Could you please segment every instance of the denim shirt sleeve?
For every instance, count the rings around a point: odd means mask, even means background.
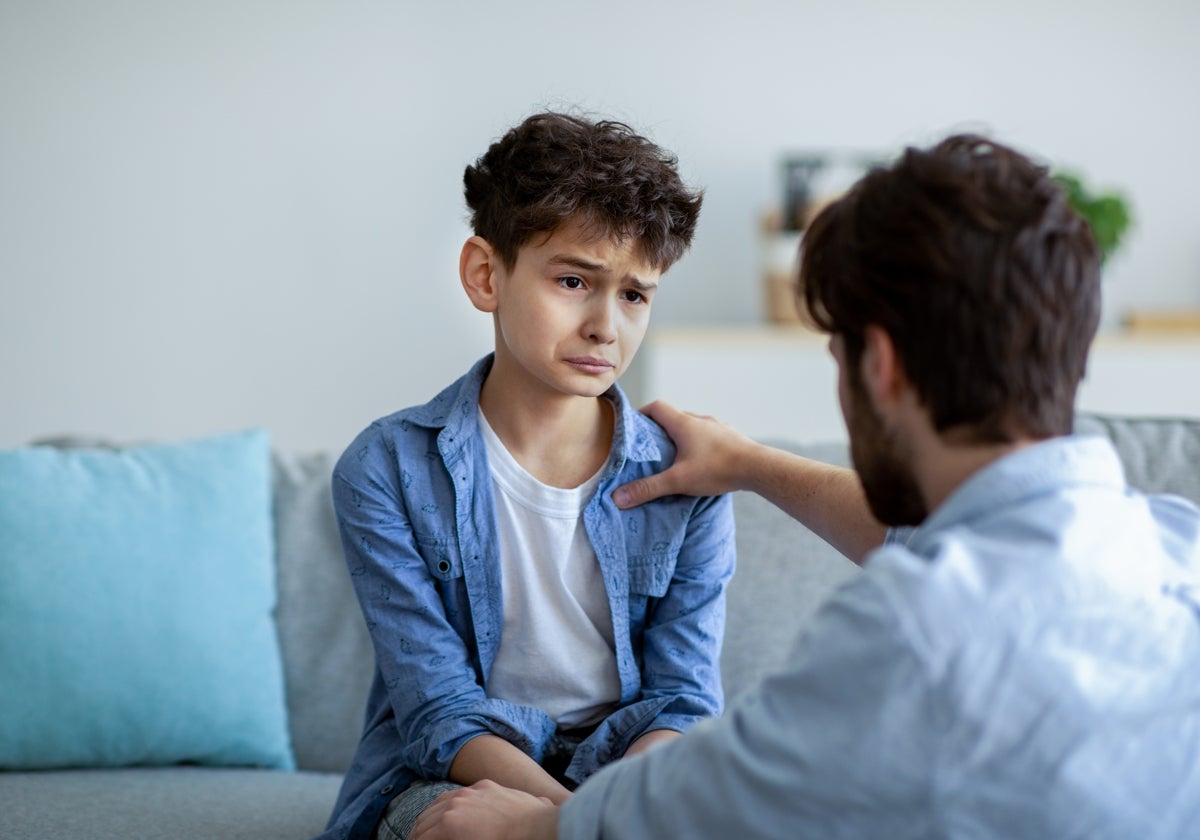
[[[404,763],[426,779],[447,778],[451,762],[467,739],[494,732],[538,759],[554,730],[553,722],[539,710],[485,697],[477,671],[477,661],[464,637],[470,616],[450,615],[442,592],[462,577],[461,562],[448,560],[438,545],[414,529],[404,489],[418,479],[406,471],[401,475],[397,455],[378,438],[361,440],[344,455],[333,474],[334,505],[349,570],[374,645],[379,673],[386,688],[399,738],[395,746]],[[440,498],[436,488],[425,487],[420,494],[430,504],[443,503],[452,514],[446,529],[453,531],[453,499]]]

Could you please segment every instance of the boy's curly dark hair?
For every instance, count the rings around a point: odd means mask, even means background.
[[[475,234],[487,240],[510,270],[515,264],[519,248],[537,233],[551,233],[566,221],[576,217],[595,235],[634,239],[644,261],[665,272],[690,246],[702,202],[702,191],[687,189],[677,171],[677,159],[621,122],[591,121],[577,116],[548,112],[532,115],[497,141],[464,173],[465,194]]]

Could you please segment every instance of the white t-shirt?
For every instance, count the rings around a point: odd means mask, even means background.
[[[538,481],[515,461],[479,410],[478,416],[492,474],[499,543],[503,600],[502,639],[487,684],[488,696],[542,709],[562,727],[577,727],[597,722],[610,713],[621,696],[609,603],[598,562],[585,530],[582,513],[599,484],[604,467],[582,485],[572,489],[554,488]]]

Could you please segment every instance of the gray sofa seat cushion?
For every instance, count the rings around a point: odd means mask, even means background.
[[[8,838],[137,838],[141,840],[205,840],[303,840],[323,831],[341,783],[340,775],[267,770],[177,767],[62,771],[38,773],[7,773],[0,776],[3,808],[0,812],[0,836]]]

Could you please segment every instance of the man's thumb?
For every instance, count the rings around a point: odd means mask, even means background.
[[[612,496],[618,508],[627,509],[646,503],[667,494],[666,488],[662,486],[661,474],[658,474],[634,480],[614,490]]]

